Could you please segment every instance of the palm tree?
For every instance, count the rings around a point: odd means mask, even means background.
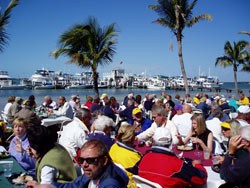
[[[20,0],[12,0],[7,7],[3,13],[1,13],[1,8],[0,11],[0,52],[3,52],[4,48],[7,44],[7,42],[9,38],[8,39],[8,34],[6,32],[6,26],[8,25],[10,17],[11,10],[17,5],[18,5],[19,1]]]
[[[236,43],[236,42],[233,43],[233,47],[229,41],[226,42],[224,48],[225,55],[217,58],[215,64],[215,66],[219,65],[224,67],[233,66],[234,75],[235,87],[237,97],[238,95],[238,90],[237,75],[238,67],[242,64],[244,68],[245,63],[249,62],[250,55],[249,54],[246,49],[246,47],[248,44],[248,42],[243,40]],[[243,70],[245,69],[240,69]]]
[[[97,97],[99,96],[98,85],[98,73],[97,71],[98,65],[103,65],[111,63],[113,56],[116,52],[115,51],[115,46],[117,42],[114,38],[117,34],[114,23],[103,28],[102,29],[95,18],[89,18],[86,24],[79,24],[74,26],[67,31],[62,34],[59,38],[59,48],[51,53],[56,59],[61,55],[68,56],[70,58],[68,63],[73,63],[83,68],[91,68],[92,72],[92,76],[94,83],[94,89]]]
[[[158,0],[158,4],[156,5],[150,5],[149,8],[155,11],[161,17],[154,21],[154,22],[168,28],[173,32],[176,37],[178,44],[178,52],[181,69],[182,74],[184,79],[185,87],[185,91],[187,95],[189,92],[189,90],[187,82],[187,78],[185,69],[184,64],[182,49],[182,45],[183,31],[186,27],[191,27],[195,24],[202,20],[210,20],[212,19],[211,15],[207,14],[202,14],[197,16],[193,16],[193,12],[192,11],[194,8],[198,0],[194,0],[190,3],[189,4],[189,0]]]

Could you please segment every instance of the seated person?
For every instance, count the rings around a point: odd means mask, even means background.
[[[177,137],[178,133],[176,126],[174,125],[172,121],[168,120],[166,117],[166,113],[165,109],[163,105],[157,105],[155,104],[152,108],[152,117],[154,121],[150,127],[148,129],[141,133],[136,136],[136,140],[146,140],[151,139],[154,134],[156,129],[159,127],[164,127],[164,128],[169,130],[172,136],[173,142],[175,144],[177,144],[179,141]]]
[[[103,188],[126,188],[128,183],[128,178],[124,171],[115,165],[112,161],[109,155],[108,150],[103,142],[99,140],[92,140],[87,142],[82,146],[80,156],[78,160],[82,167],[84,174],[76,179],[71,183],[52,183],[58,188],[98,188],[96,187]]]
[[[224,160],[221,166],[220,171],[221,178],[225,180],[228,184],[223,187],[237,187],[246,188],[250,187],[250,170],[249,172],[250,164],[250,125],[241,128],[240,133],[240,135],[235,136],[230,139],[229,146],[229,151]]]
[[[249,98],[246,96],[245,95],[243,92],[240,92],[239,97],[238,104],[241,105],[249,105]]]
[[[60,116],[65,116],[71,119],[72,119],[74,114],[73,111],[72,107],[69,104],[66,100],[64,96],[61,96],[58,98],[58,102],[59,106],[58,110],[54,110],[50,113]]]
[[[56,102],[52,100],[50,96],[46,96],[44,97],[44,101],[42,105],[42,106],[49,109],[56,109],[57,107],[57,106]]]
[[[11,141],[9,147],[9,152],[24,169],[32,175],[35,176],[35,168],[36,160],[30,156],[29,155],[28,151],[29,145],[30,145],[28,140],[27,135],[28,122],[26,121],[22,118],[16,118],[13,122],[13,129],[15,136]]]
[[[95,139],[103,141],[108,149],[109,150],[112,145],[113,145],[114,141],[110,136],[112,130],[115,126],[115,124],[112,119],[104,115],[99,115],[92,125],[92,131],[89,135],[89,138],[87,139],[91,140]]]
[[[128,124],[124,124],[119,128],[118,133],[116,137],[118,141],[114,144],[112,146],[110,149],[109,153],[111,158],[114,163],[119,164],[125,169],[130,181],[129,182],[129,186],[127,187],[136,187],[135,183],[132,178],[133,173],[134,174],[138,174],[138,163],[140,160],[142,156],[139,152],[134,149],[134,144],[135,132],[134,128],[130,125]]]
[[[184,138],[183,143],[182,143],[182,139],[180,136],[178,137],[181,144],[188,144],[186,143],[191,140],[193,144],[194,147],[196,147],[201,150],[209,150],[211,153],[213,149],[213,136],[212,132],[208,129],[207,130],[205,120],[202,114],[195,114],[191,117],[192,123],[192,127],[189,133],[185,139]]]
[[[120,119],[121,118],[123,118],[127,120],[127,122],[131,122],[133,118],[132,116],[132,112],[135,107],[134,104],[134,100],[132,99],[128,99],[127,103],[127,107],[123,110],[119,112]]]
[[[73,121],[64,126],[63,125],[63,129],[60,134],[59,140],[59,144],[60,144],[66,148],[69,153],[72,159],[77,156],[77,150],[81,148],[83,144],[87,141],[87,139],[89,132],[88,127],[90,127],[91,114],[89,110],[87,109],[84,109],[76,111],[75,116],[73,119]]]
[[[139,108],[134,108],[132,112],[133,120],[131,122],[127,122],[132,125],[133,125],[133,126],[135,130],[135,134],[137,135],[146,130],[151,126],[152,122],[148,118],[144,118],[142,115],[142,110]]]
[[[199,161],[196,160],[192,161],[187,159],[183,159],[178,156],[170,149],[172,144],[172,140],[171,133],[166,129],[162,127],[158,127],[155,132],[153,139],[153,145],[151,149],[148,153],[144,155],[139,165],[139,176],[140,176],[151,181],[160,184],[164,188],[187,187],[191,185],[202,185],[206,183],[207,178],[207,174],[205,168],[201,165]]]
[[[191,115],[192,111],[192,108],[190,104],[184,104],[183,107],[183,113],[180,115],[176,114],[172,119],[172,121],[176,126],[178,130],[178,131],[182,137],[186,137],[188,134],[192,126],[192,120],[191,122],[192,113]]]
[[[7,116],[7,120],[9,124],[13,124],[12,123],[14,120],[14,115],[22,109],[22,105],[21,107],[23,100],[21,97],[15,97],[15,101],[13,103],[9,108]]]
[[[30,155],[34,157],[37,160],[36,165],[36,173],[37,181],[31,181],[27,183],[27,187],[31,187],[37,184],[50,184],[53,182],[71,182],[77,177],[75,168],[72,160],[66,149],[60,145],[55,143],[53,137],[52,139],[51,134],[47,128],[43,126],[40,125],[36,126],[32,126],[28,131],[28,138],[30,145]]]
[[[27,121],[29,126],[40,125],[41,123],[41,119],[37,116],[35,112],[31,111],[33,110],[32,107],[33,103],[30,102],[32,101],[26,100],[23,102],[23,108],[18,112],[14,115],[15,120],[17,118],[22,118],[26,120],[24,121]]]

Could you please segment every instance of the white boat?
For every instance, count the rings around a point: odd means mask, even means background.
[[[66,87],[66,89],[89,89],[93,88],[93,85],[91,84],[85,84],[87,85],[83,84],[73,84],[71,85]]]
[[[218,77],[214,76],[209,76],[201,75],[197,80],[196,82],[198,86],[202,86],[201,87],[210,89],[215,88],[220,88],[223,83],[219,82],[219,81]]]
[[[7,71],[0,71],[0,90],[21,90],[25,89],[25,85],[20,84],[16,84],[14,83],[14,79],[9,76]]]
[[[144,86],[145,85],[147,89],[156,90],[165,90],[165,83],[163,82],[154,82],[156,83],[152,82],[144,82]]]
[[[34,87],[35,90],[39,90],[48,89],[55,89],[55,85],[54,85],[51,83],[44,83],[46,84],[39,85]]]

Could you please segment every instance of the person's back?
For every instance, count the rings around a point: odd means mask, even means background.
[[[77,149],[81,148],[82,145],[87,141],[87,137],[89,133],[89,131],[85,124],[79,119],[76,117],[74,117],[73,121],[64,126],[63,129],[60,134],[59,143],[60,144],[66,148],[66,149],[69,153],[72,159],[73,158],[77,156]]]
[[[144,155],[139,165],[139,176],[140,176],[151,181],[160,184],[164,188],[183,188],[192,185],[202,185],[206,183],[207,175],[206,171],[202,165],[197,161],[185,160],[181,159],[172,152],[169,148],[171,147],[172,141],[171,135],[169,131],[161,127],[156,130],[154,136],[154,140],[153,145],[150,152]]]
[[[31,125],[39,125],[41,124],[41,120],[31,109],[31,107],[29,101],[25,101],[24,104],[25,106],[18,112],[14,115],[14,119],[18,118],[22,118],[26,120],[29,124],[29,125],[33,126]]]

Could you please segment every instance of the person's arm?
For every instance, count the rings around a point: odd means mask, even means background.
[[[89,180],[86,176],[82,175],[83,176],[80,176],[77,178],[71,183],[64,183],[52,182],[51,184],[55,186],[57,187],[55,188],[81,188],[79,187],[83,188],[87,187]]]
[[[201,147],[203,150],[209,150],[211,152],[213,148],[213,136],[212,132],[210,132],[207,139],[207,145],[200,139],[195,137],[191,137],[192,142],[194,143],[198,143]]]
[[[136,137],[137,140],[145,140],[152,137],[154,134],[157,127],[158,126],[154,123],[152,123],[151,127],[150,127],[145,131],[138,135]]]
[[[181,136],[177,138],[179,138],[179,143],[181,144],[182,143],[183,145],[187,144],[187,142],[191,139],[192,135],[192,130],[190,130],[188,134],[184,139],[183,141]],[[181,141],[182,141],[183,142],[181,142]]]
[[[57,169],[54,168],[49,166],[44,166],[41,171],[41,184],[51,184],[51,183],[56,181],[57,173]]]
[[[169,129],[171,133],[172,137],[172,143],[174,144],[178,144],[179,142],[178,136],[177,138],[178,133],[177,129],[174,123],[171,122],[173,121],[168,120],[167,124],[169,125]]]
[[[249,170],[250,166],[249,163],[250,159],[249,154],[239,158],[240,159],[235,158],[236,151],[243,147],[243,144],[241,144],[241,140],[242,140],[241,136],[237,135],[237,136],[232,137],[229,142],[229,151],[224,160],[221,166],[220,170],[220,174],[221,178],[225,180],[226,182],[230,182],[235,184],[239,184],[249,178]]]
[[[182,167],[180,171],[172,176],[178,178],[183,179],[188,182],[192,184],[193,185],[202,185],[206,183],[207,179],[207,174],[206,170],[200,163],[200,162],[194,160],[191,165],[191,163],[184,162]]]

